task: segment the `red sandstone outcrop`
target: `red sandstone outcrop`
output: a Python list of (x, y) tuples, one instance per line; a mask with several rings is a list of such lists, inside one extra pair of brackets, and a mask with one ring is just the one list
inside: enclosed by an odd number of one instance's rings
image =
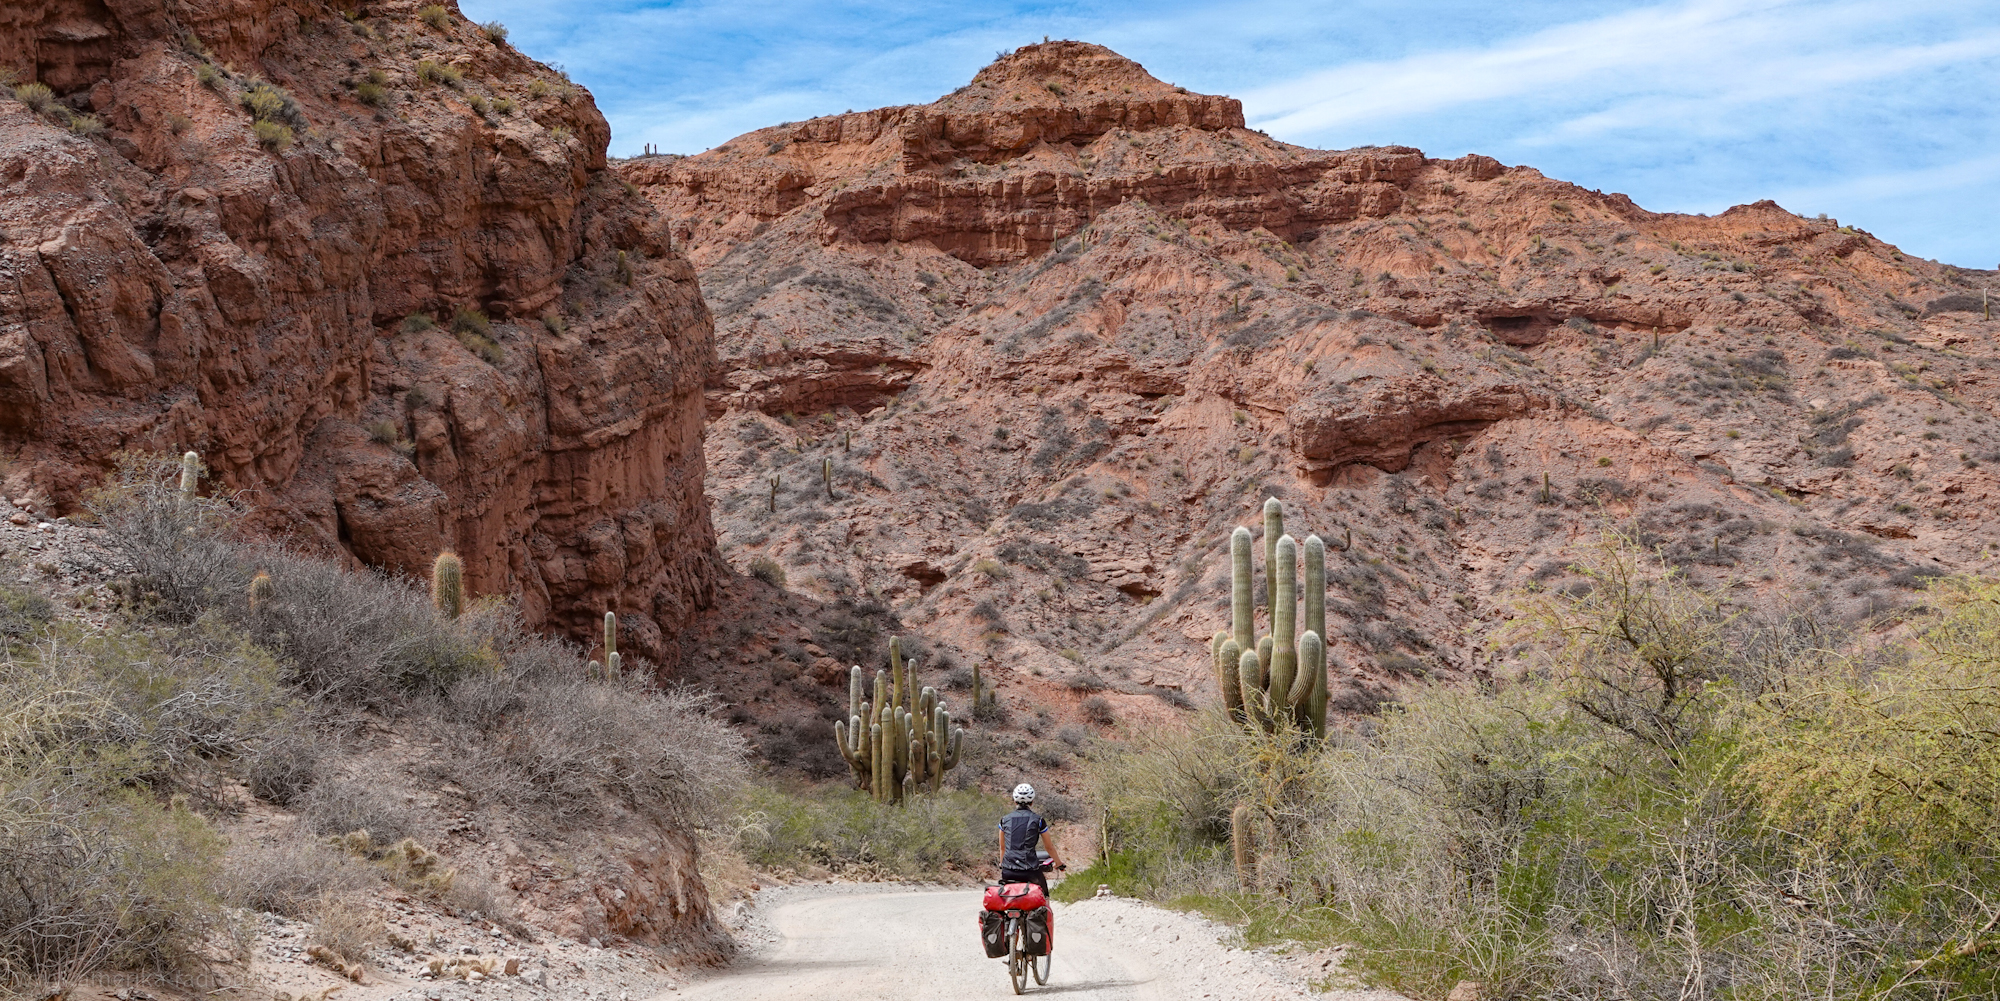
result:
[[(759, 130), (695, 157), (646, 157), (614, 165), (669, 216), (716, 315), (722, 368), (710, 385), (709, 478), (725, 558), (838, 607), (879, 608), (928, 640), (928, 664), (983, 662), (1010, 702), (1074, 719), (1084, 697), (1101, 693), (1128, 722), (1171, 710), (1152, 697), (1208, 685), (1206, 640), (1226, 615), (1223, 539), (1275, 493), (1292, 508), (1288, 526), (1355, 540), (1330, 562), (1336, 705), (1365, 710), (1396, 678), (1460, 676), (1491, 664), (1484, 641), (1516, 588), (1585, 586), (1567, 570), (1578, 549), (1614, 525), (1745, 603), (1801, 592), (1848, 616), (1897, 605), (1930, 572), (1975, 569), (2000, 538), (1997, 324), (1980, 311), (1977, 290), (1997, 277), (1910, 258), (1874, 236), (1759, 202), (1712, 217), (1665, 214), (1478, 155), (1438, 161), (1411, 149), (1305, 150), (1244, 128), (1234, 101), (1183, 93), (1101, 47), (1065, 42), (1024, 47), (934, 104), (855, 113)], [(707, 673), (743, 705), (784, 702), (821, 711), (839, 700), (814, 682), (851, 625), (835, 622), (794, 640), (785, 628), (716, 634)]]
[[(608, 129), (586, 93), (458, 16), (433, 27), (410, 1), (345, 7), (313, 0), (209, 0), (180, 4), (40, 0), (0, 10), (0, 68), (52, 90), (52, 107), (0, 100), (0, 441), (10, 454), (4, 487), (66, 509), (127, 449), (201, 451), (215, 472), (214, 489), (242, 492), (263, 528), (394, 571), (420, 571), (441, 547), (459, 550), (473, 592), (519, 596), (531, 618), (584, 635), (606, 607), (619, 610), (632, 651), (653, 657), (710, 594), (717, 570), (702, 483), (702, 380), (713, 358), (710, 316), (659, 215), (605, 172)], [(282, 92), (260, 111), (249, 105), (264, 83)]]

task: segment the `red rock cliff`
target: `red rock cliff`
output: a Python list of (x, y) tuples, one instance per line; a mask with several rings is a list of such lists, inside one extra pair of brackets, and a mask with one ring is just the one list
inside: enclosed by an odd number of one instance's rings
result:
[(119, 449), (201, 451), (223, 489), (243, 492), (262, 527), (396, 571), (420, 571), (441, 547), (465, 555), (468, 586), (481, 594), (519, 594), (531, 619), (582, 634), (605, 608), (619, 609), (633, 650), (653, 656), (712, 590), (717, 566), (703, 491), (701, 380), (714, 355), (711, 322), (687, 262), (674, 254), (659, 215), (605, 172), (606, 124), (585, 92), (451, 12), (432, 25), (408, 2), (367, 3), (348, 13), (314, 0), (41, 0), (0, 9), (0, 68), (50, 91), (0, 103), (0, 442), (11, 457), (5, 488), (64, 510), (100, 477)]
[[(812, 598), (893, 612), (929, 665), (980, 663), (1017, 712), (1082, 724), (1085, 692), (1107, 700), (1130, 727), (1177, 706), (1174, 691), (1212, 685), (1208, 639), (1227, 618), (1226, 538), (1273, 494), (1288, 503), (1288, 527), (1353, 545), (1328, 559), (1336, 706), (1361, 712), (1410, 677), (1454, 678), (1492, 668), (1494, 635), (1520, 590), (1592, 587), (1570, 568), (1608, 527), (1629, 533), (1681, 570), (1754, 608), (1805, 596), (1854, 621), (1909, 602), (1926, 576), (1982, 568), (2000, 526), (2000, 324), (1981, 296), (2000, 276), (1918, 260), (1873, 235), (1758, 201), (1710, 217), (1664, 213), (1479, 155), (1437, 160), (1405, 147), (1316, 151), (1245, 129), (1234, 100), (1184, 93), (1101, 46), (1054, 41), (1015, 50), (939, 101), (763, 128), (694, 157), (638, 157), (615, 167), (666, 211), (714, 306), (722, 365), (710, 388), (709, 479), (725, 558)], [(848, 627), (789, 637), (785, 621), (710, 675), (739, 706), (837, 705)], [(757, 739), (773, 761), (789, 748), (768, 732)]]

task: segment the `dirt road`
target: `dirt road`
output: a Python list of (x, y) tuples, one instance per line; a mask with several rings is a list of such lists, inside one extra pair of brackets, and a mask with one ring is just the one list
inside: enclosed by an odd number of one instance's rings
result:
[[(767, 892), (758, 905), (770, 942), (730, 968), (659, 997), (656, 1001), (762, 1001), (768, 999), (943, 1001), (1012, 995), (1003, 962), (985, 958), (975, 931), (980, 892), (976, 889), (931, 889), (858, 886), (810, 886)], [(1331, 957), (1284, 958), (1224, 947), (1217, 939), (1227, 930), (1196, 918), (1117, 898), (1058, 905), (1051, 983), (1028, 991), (1082, 1001), (1249, 1001), (1307, 997), (1329, 1001), (1397, 1001), (1396, 995), (1374, 992), (1311, 993), (1305, 983), (1338, 974)]]

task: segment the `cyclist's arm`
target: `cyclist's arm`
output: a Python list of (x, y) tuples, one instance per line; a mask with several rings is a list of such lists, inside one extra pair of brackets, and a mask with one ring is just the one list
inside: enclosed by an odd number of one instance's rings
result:
[(1050, 832), (1044, 831), (1041, 836), (1040, 841), (1042, 848), (1048, 852), (1052, 864), (1056, 866), (1064, 866), (1063, 861)]
[(998, 835), (1001, 863), (1004, 867), (1007, 848), (1007, 841), (1005, 829), (998, 831)]

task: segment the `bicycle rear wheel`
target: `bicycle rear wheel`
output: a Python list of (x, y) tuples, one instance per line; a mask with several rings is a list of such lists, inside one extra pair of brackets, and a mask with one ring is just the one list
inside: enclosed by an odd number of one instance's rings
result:
[(1045, 954), (1039, 957), (1035, 957), (1030, 960), (1033, 971), (1035, 983), (1039, 985), (1046, 985), (1049, 977), (1052, 956)]
[(1010, 921), (1011, 929), (1010, 940), (1009, 973), (1014, 994), (1023, 995), (1032, 959), (1023, 952), (1024, 934), (1021, 921), (1016, 917)]

